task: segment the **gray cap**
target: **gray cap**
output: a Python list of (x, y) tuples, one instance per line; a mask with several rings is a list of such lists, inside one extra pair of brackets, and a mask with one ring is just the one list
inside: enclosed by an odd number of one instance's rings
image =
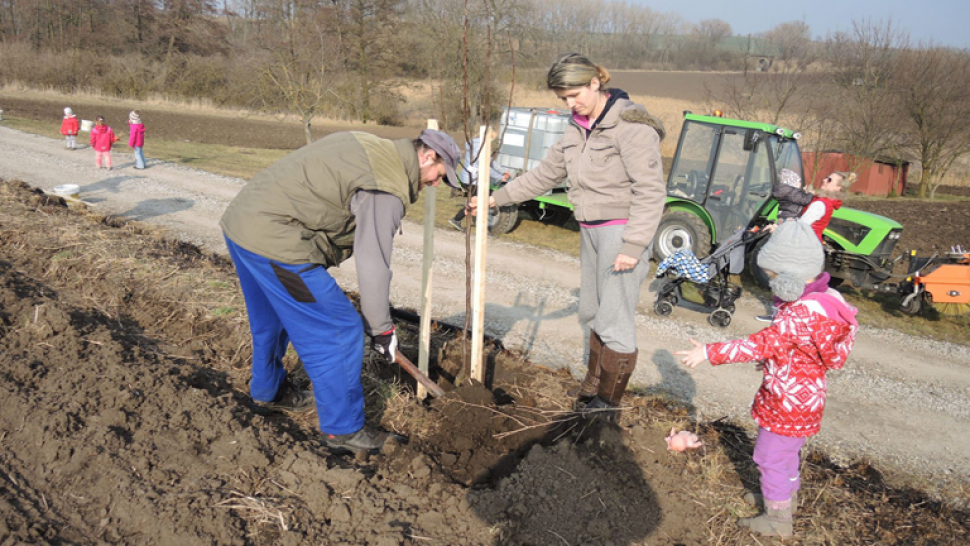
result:
[(818, 237), (808, 223), (796, 220), (780, 223), (758, 254), (757, 262), (760, 267), (777, 273), (776, 277), (769, 282), (773, 293), (784, 301), (796, 301), (804, 293), (806, 282), (818, 276), (823, 270), (825, 261), (824, 250)]
[(459, 188), (460, 184), (456, 172), (460, 154), (459, 148), (455, 141), (447, 134), (441, 131), (430, 129), (426, 129), (419, 135), (419, 139), (436, 152), (439, 157), (443, 160), (446, 168), (446, 175), (445, 180), (448, 185), (455, 188)]

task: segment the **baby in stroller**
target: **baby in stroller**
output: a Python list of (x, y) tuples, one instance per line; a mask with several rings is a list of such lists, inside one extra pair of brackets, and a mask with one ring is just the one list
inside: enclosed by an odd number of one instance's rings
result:
[(710, 325), (724, 328), (730, 324), (735, 310), (735, 301), (742, 295), (742, 286), (729, 281), (729, 276), (740, 274), (744, 269), (745, 255), (747, 247), (770, 233), (767, 230), (756, 227), (752, 229), (743, 228), (738, 230), (718, 246), (716, 250), (701, 261), (689, 250), (680, 250), (661, 261), (656, 270), (656, 276), (662, 278), (654, 306), (655, 313), (661, 316), (670, 316), (674, 307), (684, 300), (682, 284), (690, 282), (697, 286), (703, 298), (703, 305), (713, 309), (707, 318)]

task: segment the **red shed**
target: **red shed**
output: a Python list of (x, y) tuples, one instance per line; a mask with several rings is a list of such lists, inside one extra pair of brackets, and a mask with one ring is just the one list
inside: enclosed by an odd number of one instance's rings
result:
[(828, 174), (835, 171), (849, 171), (856, 172), (858, 177), (850, 192), (876, 196), (901, 195), (905, 192), (909, 165), (907, 161), (885, 158), (862, 158), (836, 151), (804, 152), (802, 156), (806, 177), (816, 189)]

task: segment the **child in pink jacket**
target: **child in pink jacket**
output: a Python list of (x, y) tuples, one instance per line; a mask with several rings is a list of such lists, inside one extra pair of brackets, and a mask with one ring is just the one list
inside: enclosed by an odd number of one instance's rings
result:
[(759, 427), (753, 457), (761, 475), (761, 485), (764, 513), (756, 518), (740, 518), (739, 525), (766, 536), (789, 537), (793, 535), (793, 514), (796, 510), (799, 479), (800, 452), (807, 438), (819, 432), (827, 395), (826, 372), (843, 368), (853, 346), (858, 324), (855, 317), (858, 311), (823, 281), (824, 253), (821, 243), (808, 222), (798, 220), (781, 223), (758, 254), (758, 265), (769, 274), (771, 290), (783, 301), (770, 326), (744, 339), (702, 345), (692, 340), (693, 349), (673, 353), (683, 357), (682, 364), (692, 368), (707, 360), (714, 366), (735, 362), (757, 362), (763, 374), (763, 382), (755, 397), (751, 413)]
[(77, 137), (79, 130), (79, 123), (71, 108), (67, 106), (64, 110), (64, 115), (60, 132), (66, 137), (66, 148), (72, 150), (77, 150)]
[(98, 169), (102, 168), (102, 158), (104, 158), (105, 166), (108, 170), (112, 169), (111, 153), (110, 152), (113, 143), (119, 140), (110, 127), (106, 125), (104, 116), (100, 115), (96, 117), (96, 126), (91, 130), (90, 144), (96, 153), (96, 165)]
[(135, 160), (135, 169), (145, 169), (145, 157), (143, 151), (145, 131), (145, 127), (140, 117), (140, 113), (137, 109), (129, 113), (129, 139), (128, 143), (129, 147), (133, 149)]

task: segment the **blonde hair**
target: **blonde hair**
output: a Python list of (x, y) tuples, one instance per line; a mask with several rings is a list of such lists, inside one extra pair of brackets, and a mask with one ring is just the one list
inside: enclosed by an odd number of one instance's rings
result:
[(594, 78), (599, 78), (601, 85), (601, 90), (605, 90), (607, 84), (610, 80), (610, 74), (604, 67), (595, 64), (588, 58), (578, 53), (568, 53), (555, 62), (548, 71), (547, 78), (547, 88), (554, 90), (588, 86)]
[(838, 175), (841, 177), (841, 181), (838, 183), (843, 190), (847, 190), (854, 184), (857, 179), (857, 174), (854, 172), (833, 172), (832, 174)]

